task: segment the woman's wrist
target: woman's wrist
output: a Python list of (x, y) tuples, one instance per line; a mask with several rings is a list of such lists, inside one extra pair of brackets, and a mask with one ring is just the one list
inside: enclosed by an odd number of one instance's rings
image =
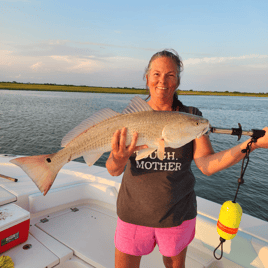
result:
[(125, 161), (122, 159), (118, 159), (113, 156), (112, 152), (106, 163), (106, 167), (109, 173), (113, 176), (117, 176), (121, 174), (124, 170), (125, 166), (127, 162), (127, 160)]
[(256, 144), (258, 143), (254, 142), (251, 144), (251, 152), (259, 148), (261, 148)]

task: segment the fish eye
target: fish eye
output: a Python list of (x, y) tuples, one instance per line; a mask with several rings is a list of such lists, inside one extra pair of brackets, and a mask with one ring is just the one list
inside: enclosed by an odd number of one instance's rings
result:
[(196, 122), (197, 127), (199, 124), (199, 122)]

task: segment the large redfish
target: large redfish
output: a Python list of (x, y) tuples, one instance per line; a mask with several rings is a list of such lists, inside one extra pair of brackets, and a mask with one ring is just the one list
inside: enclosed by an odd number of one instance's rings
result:
[(70, 161), (79, 157), (83, 156), (86, 163), (90, 166), (94, 164), (101, 156), (105, 152), (111, 151), (111, 140), (113, 135), (118, 129), (127, 128), (127, 136), (126, 145), (130, 144), (134, 132), (138, 132), (137, 146), (145, 144), (149, 147), (140, 151), (136, 158), (138, 160), (146, 157), (156, 150), (159, 159), (163, 160), (165, 147), (178, 148), (203, 135), (209, 129), (209, 121), (199, 116), (175, 111), (171, 112), (167, 111), (155, 111), (143, 100), (136, 96), (131, 101), (121, 114), (107, 108), (99, 111), (84, 121), (68, 133), (63, 139), (61, 145), (63, 149), (53, 154), (23, 157), (9, 161), (21, 167), (35, 183), (41, 192), (45, 195), (52, 185), (58, 173), (63, 166)]

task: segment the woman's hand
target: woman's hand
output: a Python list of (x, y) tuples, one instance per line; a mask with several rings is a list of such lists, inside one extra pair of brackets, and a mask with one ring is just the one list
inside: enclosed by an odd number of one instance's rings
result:
[(134, 133), (131, 142), (130, 146), (126, 146), (127, 130), (125, 127), (121, 130), (117, 130), (114, 134), (111, 141), (112, 145), (112, 150), (110, 155), (106, 163), (106, 167), (108, 171), (111, 175), (116, 176), (120, 175), (124, 170), (126, 164), (129, 158), (132, 154), (135, 150), (136, 151), (149, 147), (147, 145), (137, 146), (136, 147), (138, 137), (138, 133), (136, 132)]
[(126, 147), (126, 140), (127, 134), (127, 130), (125, 127), (121, 130), (117, 130), (114, 134), (112, 140), (112, 150), (113, 158), (117, 161), (123, 161), (123, 162), (129, 158), (133, 152), (137, 149), (136, 145), (138, 136), (138, 134), (136, 131), (134, 134), (130, 145)]

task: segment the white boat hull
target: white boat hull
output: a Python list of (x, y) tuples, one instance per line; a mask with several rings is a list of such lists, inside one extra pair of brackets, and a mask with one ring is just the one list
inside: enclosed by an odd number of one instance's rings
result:
[[(116, 209), (116, 201), (122, 177), (111, 177), (105, 168), (95, 166), (89, 167), (84, 164), (73, 161), (65, 165), (58, 175), (51, 189), (45, 197), (39, 191), (35, 185), (21, 169), (9, 162), (13, 157), (1, 155), (0, 160), (0, 173), (8, 176), (17, 178), (19, 182), (15, 182), (0, 178), (0, 207), (10, 203), (14, 203), (30, 212), (31, 225), (28, 239), (25, 243), (18, 245), (4, 253), (12, 258), (15, 264), (15, 268), (25, 268), (32, 267), (37, 268), (52, 267), (63, 268), (114, 267), (114, 234), (117, 220)], [(219, 244), (219, 236), (216, 229), (217, 221), (221, 205), (211, 202), (197, 196), (198, 212), (195, 238), (188, 248), (186, 262), (186, 267), (200, 268), (205, 267), (268, 267), (268, 222), (243, 214), (238, 234), (234, 239), (225, 242), (223, 258), (219, 261), (214, 258), (213, 251)], [(161, 254), (160, 255), (157, 245), (152, 253), (142, 257), (141, 268), (150, 267), (158, 268), (164, 267)], [(27, 250), (22, 249), (25, 244), (32, 244), (31, 248)], [(220, 249), (216, 254), (220, 256)]]

